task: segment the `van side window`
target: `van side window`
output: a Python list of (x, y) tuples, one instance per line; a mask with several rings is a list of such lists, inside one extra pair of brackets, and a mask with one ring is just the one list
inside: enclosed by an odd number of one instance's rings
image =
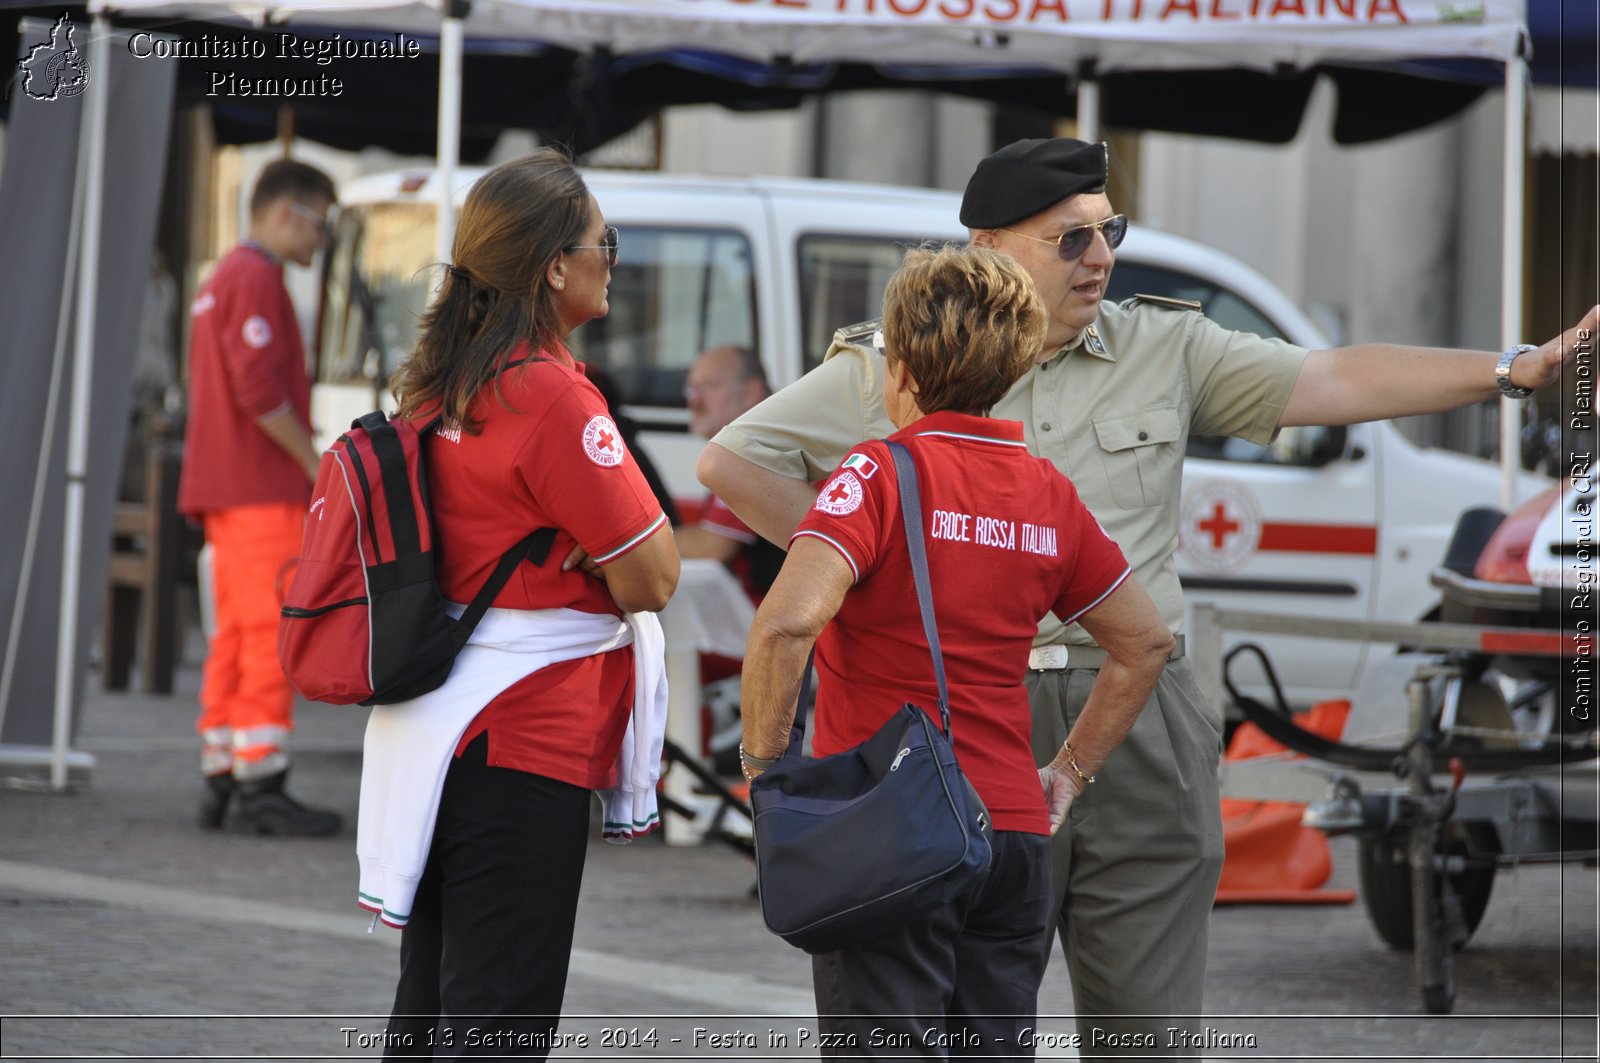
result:
[(800, 236), (797, 247), (801, 321), (802, 372), (807, 372), (819, 365), (836, 329), (882, 315), (882, 294), (890, 276), (899, 266), (906, 249), (924, 242), (919, 237), (870, 237), (808, 233)]
[[(728, 230), (620, 227), (621, 255), (612, 273), (608, 315), (572, 333), (573, 353), (608, 373), (626, 405), (684, 409), (683, 380), (698, 353), (711, 346), (735, 343), (758, 351), (756, 301), (751, 246), (744, 234)], [(330, 249), (318, 349), (317, 383), (382, 385), (414, 348), (420, 319), (439, 283), (439, 270), (426, 267), (434, 258), (434, 207), (425, 203), (382, 203), (344, 208)], [(672, 422), (680, 430), (687, 424), (686, 413)]]
[(570, 343), (576, 356), (606, 372), (616, 384), (626, 405), (685, 408), (684, 383), (690, 366), (701, 351), (717, 345), (740, 345), (759, 353), (757, 310), (751, 246), (745, 234), (736, 231), (619, 225), (620, 253), (609, 288), (609, 313), (573, 331)]
[[(1200, 303), (1208, 317), (1222, 327), (1270, 338), (1283, 338), (1283, 333), (1264, 313), (1230, 290), (1181, 270), (1123, 261), (1114, 268), (1106, 297), (1116, 303), (1139, 293), (1166, 296)], [(1336, 440), (1326, 430), (1284, 429), (1272, 445), (1265, 447), (1232, 437), (1192, 435), (1185, 454), (1189, 457), (1270, 465), (1317, 466), (1330, 461), (1330, 449), (1343, 444), (1342, 434)]]

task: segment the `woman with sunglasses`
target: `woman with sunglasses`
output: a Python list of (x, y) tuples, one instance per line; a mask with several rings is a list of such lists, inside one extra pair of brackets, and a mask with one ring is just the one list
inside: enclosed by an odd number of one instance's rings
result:
[[(664, 702), (658, 624), (647, 612), (662, 608), (676, 586), (679, 562), (668, 523), (597, 391), (565, 344), (571, 330), (608, 312), (607, 288), (619, 241), (571, 161), (557, 151), (543, 150), (493, 169), (472, 188), (460, 216), (450, 265), (417, 346), (394, 380), (400, 417), (444, 419), (425, 443), (440, 588), (447, 600), (467, 603), (508, 549), (537, 528), (557, 529), (548, 558), (519, 564), (440, 689), (413, 701), (375, 709), (366, 740), (358, 850), (362, 865), (362, 903), (403, 929), (400, 977), (385, 1045), (397, 1056), (494, 1052), (542, 1059), (555, 1038), (567, 975), (593, 793), (619, 784), (618, 757), (631, 723), (637, 731)], [(653, 785), (626, 805), (608, 831), (628, 836), (652, 829)]]

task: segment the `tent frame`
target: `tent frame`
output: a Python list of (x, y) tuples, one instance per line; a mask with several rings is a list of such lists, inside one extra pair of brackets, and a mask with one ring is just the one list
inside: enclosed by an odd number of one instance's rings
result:
[[(108, 79), (98, 79), (89, 87), (78, 178), (82, 191), (77, 246), (74, 365), (66, 472), (65, 556), (63, 565), (50, 776), (52, 790), (66, 789), (76, 683), (78, 608), (90, 397), (89, 380), (93, 362), (94, 320), (105, 168)], [(1525, 227), (1522, 215), (1528, 68), (1522, 53), (1526, 39), (1526, 3), (1518, 3), (1523, 43), (1504, 63), (1505, 114), (1504, 188), (1502, 206), (1501, 342), (1507, 349), (1519, 342), (1522, 328), (1521, 250)], [(453, 187), (458, 166), (461, 123), (461, 84), (465, 31), (471, 0), (444, 0), (439, 4), (440, 76), (437, 146), (438, 262), (450, 263), (454, 229)], [(1521, 415), (1520, 403), (1501, 399), (1502, 504), (1509, 509), (1513, 499)], [(110, 9), (136, 11), (145, 4), (98, 1), (91, 3), (93, 22), (90, 69), (109, 70)], [(1099, 86), (1092, 77), (1078, 80), (1080, 136), (1091, 140), (1099, 138)], [(571, 8), (560, 0), (524, 0), (514, 5), (501, 0), (502, 8)], [(356, 8), (412, 8), (416, 5), (370, 0)], [(232, 11), (236, 4), (174, 5)], [(493, 0), (478, 0), (487, 8)]]

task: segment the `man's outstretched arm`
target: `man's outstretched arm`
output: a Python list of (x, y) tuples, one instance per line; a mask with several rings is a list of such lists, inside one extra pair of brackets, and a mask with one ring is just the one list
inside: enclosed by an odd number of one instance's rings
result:
[[(1280, 426), (1344, 424), (1450, 410), (1499, 395), (1494, 369), (1501, 352), (1483, 352), (1384, 344), (1365, 344), (1310, 353), (1279, 420)], [(1511, 365), (1511, 384), (1536, 390), (1552, 384), (1579, 353), (1593, 353), (1596, 329), (1600, 327), (1600, 307), (1595, 307), (1575, 326), (1537, 349), (1520, 354)]]

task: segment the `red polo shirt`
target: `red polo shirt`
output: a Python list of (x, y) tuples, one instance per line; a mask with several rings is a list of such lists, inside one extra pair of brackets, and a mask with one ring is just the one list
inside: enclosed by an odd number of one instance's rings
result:
[(191, 306), (189, 401), (178, 503), (179, 511), (191, 516), (236, 506), (278, 502), (308, 503), (311, 485), (300, 465), (258, 428), (257, 419), (288, 408), (309, 432), (310, 388), (295, 310), (282, 281), (281, 264), (260, 246), (248, 242), (232, 249), (219, 263)]
[[(565, 607), (584, 612), (621, 615), (602, 583), (578, 569), (561, 572), (561, 563), (576, 543), (602, 565), (624, 555), (665, 523), (665, 516), (617, 430), (602, 396), (564, 350), (556, 349), (499, 375), (500, 399), (487, 387), (472, 406), (484, 424), (476, 436), (443, 424), (428, 441), (429, 482), (440, 553), (436, 568), (442, 592), (449, 601), (468, 602), (506, 551), (535, 528), (560, 529), (544, 565), (521, 564), (493, 603), (496, 607), (525, 610)], [(466, 730), (460, 749), (486, 729), (489, 735), (489, 764), (537, 773), (591, 789), (611, 785), (614, 763), (631, 710), (634, 671), (631, 647), (543, 668), (497, 697)]]
[(699, 527), (733, 540), (743, 545), (751, 545), (758, 541), (758, 536), (724, 503), (715, 494), (710, 494), (703, 505), (699, 522)]
[[(959, 761), (988, 807), (996, 829), (1048, 834), (1047, 814), (1031, 750), (1031, 716), (1023, 678), (1037, 623), (1048, 611), (1069, 622), (1101, 601), (1129, 575), (1128, 562), (1083, 505), (1071, 483), (1050, 462), (1027, 454), (1021, 422), (936, 412), (890, 436), (908, 447), (916, 461), (931, 584), (951, 702), (952, 732)], [(935, 681), (912, 578), (893, 460), (885, 442), (871, 441), (856, 447), (825, 484), (795, 536), (816, 536), (840, 552), (856, 574), (856, 583), (818, 640), (816, 659), (819, 681), (813, 744), (817, 756), (842, 751), (867, 739), (907, 700), (937, 714)]]

